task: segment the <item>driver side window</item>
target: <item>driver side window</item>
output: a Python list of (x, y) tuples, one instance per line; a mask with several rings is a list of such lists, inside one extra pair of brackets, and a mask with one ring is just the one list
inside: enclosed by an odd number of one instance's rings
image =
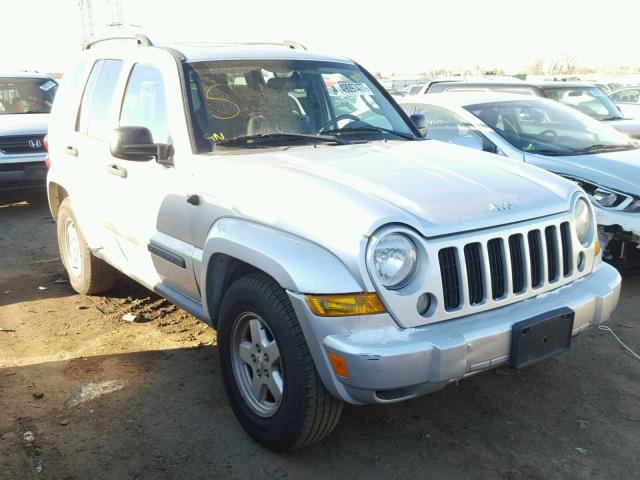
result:
[(168, 118), (166, 103), (165, 87), (162, 74), (157, 68), (143, 64), (136, 64), (131, 71), (124, 96), (120, 117), (120, 126), (139, 126), (149, 128), (155, 143), (169, 143)]

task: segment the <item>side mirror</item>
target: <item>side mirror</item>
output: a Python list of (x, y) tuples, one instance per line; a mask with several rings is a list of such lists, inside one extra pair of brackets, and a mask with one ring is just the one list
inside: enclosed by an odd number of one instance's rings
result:
[(423, 137), (426, 137), (428, 130), (427, 117), (423, 114), (414, 114), (410, 116), (410, 120), (412, 121)]
[(110, 143), (111, 154), (117, 158), (132, 161), (147, 161), (155, 159), (158, 163), (169, 166), (173, 165), (173, 149), (171, 145), (154, 143), (150, 130), (145, 127), (131, 126), (117, 127), (113, 131)]

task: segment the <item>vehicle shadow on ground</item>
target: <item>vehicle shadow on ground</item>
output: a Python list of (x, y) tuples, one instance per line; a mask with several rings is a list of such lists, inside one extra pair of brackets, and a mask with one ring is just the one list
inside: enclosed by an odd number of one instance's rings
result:
[[(0, 404), (4, 403), (0, 431), (0, 470), (13, 479), (36, 475), (45, 479), (88, 478), (120, 479), (303, 478), (417, 478), (478, 478), (530, 479), (599, 477), (632, 478), (638, 466), (637, 419), (640, 415), (637, 387), (620, 388), (621, 376), (591, 367), (613, 353), (596, 333), (590, 333), (585, 344), (566, 356), (518, 372), (504, 368), (473, 377), (432, 395), (399, 404), (382, 406), (345, 407), (342, 420), (330, 438), (301, 451), (281, 455), (264, 449), (247, 436), (234, 417), (221, 384), (216, 347), (176, 349), (76, 358), (72, 360), (0, 369)], [(619, 438), (615, 444), (603, 442), (601, 438)], [(606, 398), (610, 391), (618, 391), (618, 398)]]

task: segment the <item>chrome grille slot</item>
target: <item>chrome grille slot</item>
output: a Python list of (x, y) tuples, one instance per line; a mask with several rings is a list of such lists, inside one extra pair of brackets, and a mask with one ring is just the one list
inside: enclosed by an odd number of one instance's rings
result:
[(549, 226), (545, 229), (545, 233), (547, 256), (547, 270), (548, 276), (547, 276), (549, 283), (553, 283), (559, 279), (559, 261), (558, 256), (559, 252), (558, 247), (558, 240), (556, 228), (555, 226)]
[(561, 240), (563, 273), (564, 277), (569, 276), (572, 272), (572, 251), (570, 238), (570, 226), (569, 222), (563, 222), (560, 226)]
[(521, 234), (516, 234), (509, 237), (510, 260), (511, 264), (512, 280), (513, 293), (521, 293), (525, 287), (525, 262), (523, 248), (523, 240)]
[(539, 230), (531, 230), (528, 234), (529, 252), (531, 271), (532, 288), (540, 287), (543, 283), (543, 278), (542, 274), (543, 268), (543, 255), (540, 232)]
[(456, 309), (460, 304), (460, 286), (457, 261), (457, 249), (454, 247), (451, 247), (440, 250), (438, 255), (439, 259), (445, 310), (450, 311)]
[(505, 292), (505, 273), (503, 248), (501, 239), (492, 239), (487, 243), (487, 247), (489, 255), (492, 292), (492, 298), (495, 300), (504, 296)]
[(484, 286), (481, 255), (481, 247), (480, 243), (476, 242), (475, 243), (467, 244), (464, 249), (468, 285), (469, 297), (469, 301), (472, 306), (483, 302), (484, 295)]

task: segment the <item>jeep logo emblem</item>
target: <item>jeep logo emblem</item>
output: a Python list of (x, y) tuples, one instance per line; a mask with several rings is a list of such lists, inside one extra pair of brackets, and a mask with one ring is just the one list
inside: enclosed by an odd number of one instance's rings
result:
[(489, 205), (489, 210), (493, 212), (499, 212), (504, 211), (511, 210), (514, 208), (512, 204), (508, 202), (505, 202), (497, 204), (491, 203)]
[(28, 144), (31, 149), (37, 149), (42, 147), (42, 142), (41, 140), (36, 138), (37, 139), (30, 139), (28, 140)]

